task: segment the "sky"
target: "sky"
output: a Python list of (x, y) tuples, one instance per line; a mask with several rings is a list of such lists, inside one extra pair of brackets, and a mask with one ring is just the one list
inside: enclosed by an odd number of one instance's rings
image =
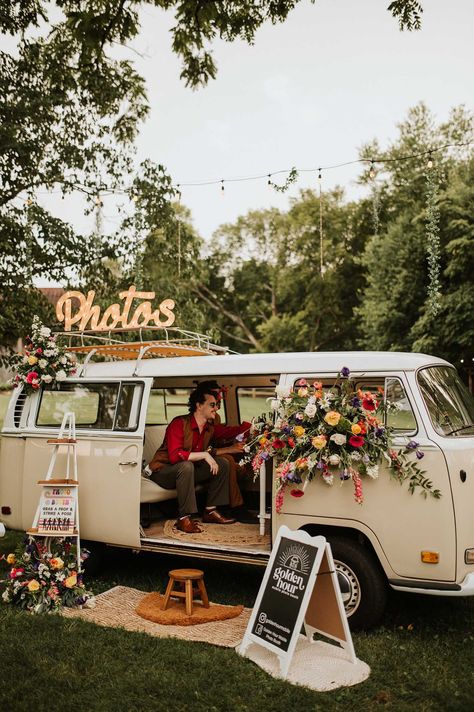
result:
[[(397, 138), (397, 123), (405, 119), (409, 108), (424, 100), (439, 122), (447, 119), (450, 109), (462, 103), (472, 110), (474, 102), (473, 61), (474, 2), (470, 0), (425, 0), (421, 32), (399, 32), (398, 23), (387, 10), (388, 0), (301, 0), (284, 23), (274, 26), (266, 23), (258, 32), (253, 47), (239, 40), (229, 44), (219, 40), (212, 45), (218, 68), (217, 79), (197, 91), (186, 88), (179, 78), (180, 62), (171, 50), (172, 15), (147, 7), (141, 12), (142, 30), (130, 50), (122, 50), (146, 80), (151, 111), (137, 141), (137, 160), (149, 159), (164, 165), (176, 184), (259, 175), (292, 168), (314, 169), (357, 159), (359, 147), (377, 137), (382, 148)], [(274, 206), (284, 210), (303, 187), (317, 187), (317, 172), (300, 174), (297, 183), (284, 195), (267, 186), (267, 179), (226, 184), (223, 195), (219, 185), (181, 188), (183, 202), (191, 211), (193, 222), (200, 235), (208, 241), (218, 226), (232, 221), (249, 211)], [(361, 189), (356, 183), (360, 165), (323, 171), (322, 190), (341, 184), (349, 198), (358, 196)], [(94, 216), (84, 216), (79, 201), (71, 200), (60, 207), (81, 231), (91, 232)], [(104, 229), (111, 232), (120, 222), (113, 199), (104, 204)], [(284, 182), (285, 174), (273, 180)]]

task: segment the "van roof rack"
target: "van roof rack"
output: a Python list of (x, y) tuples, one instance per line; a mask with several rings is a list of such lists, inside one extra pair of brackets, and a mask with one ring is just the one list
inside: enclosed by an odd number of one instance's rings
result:
[[(236, 353), (225, 347), (217, 345), (211, 342), (208, 336), (174, 327), (146, 327), (145, 329), (133, 328), (111, 329), (107, 331), (88, 330), (69, 332), (58, 332), (58, 336), (65, 337), (69, 340), (67, 351), (87, 355), (87, 362), (94, 355), (114, 358), (120, 360), (140, 360), (144, 358), (156, 358), (213, 355), (224, 355), (230, 353)], [(138, 332), (139, 338), (131, 341), (115, 338), (120, 334)], [(157, 339), (144, 338), (144, 334), (157, 331)]]

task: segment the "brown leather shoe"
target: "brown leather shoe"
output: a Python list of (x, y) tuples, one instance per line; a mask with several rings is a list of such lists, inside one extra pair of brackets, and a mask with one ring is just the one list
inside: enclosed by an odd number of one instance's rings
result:
[(216, 509), (209, 512), (205, 511), (202, 517), (202, 523), (211, 523), (224, 525), (236, 523), (234, 518), (229, 518), (224, 516)]
[(186, 516), (177, 520), (175, 525), (177, 529), (185, 533), (191, 534), (196, 533), (201, 533), (202, 529), (197, 525), (197, 523), (188, 516)]

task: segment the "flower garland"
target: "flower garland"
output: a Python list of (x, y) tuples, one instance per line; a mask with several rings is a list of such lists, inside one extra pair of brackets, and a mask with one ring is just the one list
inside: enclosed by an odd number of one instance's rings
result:
[(387, 461), (391, 475), (401, 483), (408, 481), (409, 491), (413, 494), (418, 486), (426, 497), (428, 493), (438, 499), (442, 494), (434, 488), (413, 459), (421, 460), (424, 455), (416, 441), (409, 441), (405, 448), (397, 452), (390, 447), (393, 428), (385, 424), (385, 416), (388, 410), (395, 407), (383, 401), (383, 389), (379, 388), (377, 392), (356, 390), (348, 368), (344, 366), (335, 385), (329, 389), (323, 389), (322, 382), (316, 381), (311, 385), (304, 379), (298, 380), (297, 389), (287, 393), (277, 390), (277, 397), (271, 404), (277, 415), (274, 423), (265, 415), (255, 420), (253, 425), (258, 435), (246, 445), (246, 461), (251, 462), (255, 475), (259, 473), (261, 464), (273, 457), (276, 461), (276, 510), (281, 512), (285, 489), (289, 487), (292, 497), (303, 497), (307, 482), (319, 476), (330, 487), (338, 479), (342, 484), (349, 480), (353, 483), (355, 500), (359, 505), (364, 501), (362, 475), (375, 479), (379, 476), (379, 462), (383, 457)]
[(440, 309), (440, 299), (441, 295), (440, 282), (440, 229), (439, 225), (440, 215), (440, 211), (438, 203), (439, 183), (439, 170), (432, 165), (431, 157), (426, 172), (427, 185), (426, 183), (426, 226), (427, 248), (428, 274), (429, 278), (428, 291), (428, 308), (432, 316), (436, 316)]
[[(58, 612), (62, 606), (71, 607), (92, 607), (96, 604), (92, 593), (86, 590), (83, 581), (82, 572), (77, 570), (77, 554), (76, 547), (69, 538), (61, 539), (53, 539), (50, 552), (43, 543), (27, 537), (22, 548), (21, 545), (16, 552), (0, 557), (11, 568), (6, 579), (0, 580), (0, 586), (5, 585), (1, 598), (4, 603), (10, 603), (32, 613)], [(81, 562), (88, 558), (89, 552), (81, 550)]]
[(12, 380), (13, 387), (22, 385), (25, 392), (29, 393), (37, 391), (41, 385), (64, 381), (68, 375), (75, 373), (75, 361), (73, 356), (57, 343), (57, 335), (52, 334), (50, 328), (43, 325), (38, 316), (34, 316), (31, 331), (31, 336), (26, 337), (24, 350), (22, 354), (15, 354), (10, 360), (10, 365), (16, 373)]

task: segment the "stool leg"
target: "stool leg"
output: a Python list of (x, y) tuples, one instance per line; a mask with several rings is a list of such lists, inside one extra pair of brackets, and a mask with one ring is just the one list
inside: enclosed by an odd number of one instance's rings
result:
[(172, 577), (170, 577), (168, 583), (164, 597), (164, 599), (162, 605), (162, 610), (166, 610), (169, 604), (171, 593), (173, 588), (174, 580)]
[(199, 579), (197, 582), (203, 605), (206, 609), (210, 607), (206, 588), (203, 580)]
[(193, 601), (192, 581), (188, 578), (185, 583), (185, 589), (186, 597), (185, 595), (186, 611), (186, 615), (190, 616), (192, 615)]

